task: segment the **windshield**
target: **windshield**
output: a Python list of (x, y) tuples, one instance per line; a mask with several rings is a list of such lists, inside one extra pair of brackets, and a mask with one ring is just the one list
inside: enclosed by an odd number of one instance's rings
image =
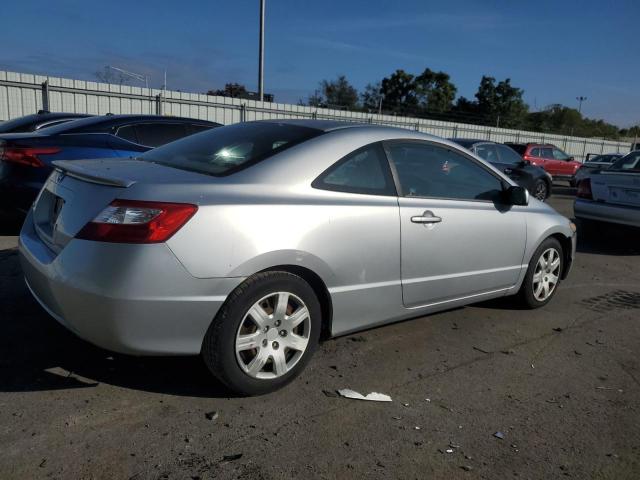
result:
[(218, 128), (190, 136), (150, 151), (137, 158), (179, 169), (216, 176), (222, 176), (231, 174), (321, 134), (322, 130), (283, 123), (248, 122)]
[(616, 170), (627, 171), (640, 172), (640, 150), (632, 152), (621, 158), (612, 165), (609, 170)]

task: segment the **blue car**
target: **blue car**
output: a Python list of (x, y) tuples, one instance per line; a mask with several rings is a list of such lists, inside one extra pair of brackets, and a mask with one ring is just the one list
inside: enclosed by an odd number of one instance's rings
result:
[(69, 160), (136, 156), (143, 152), (186, 136), (220, 126), (218, 123), (186, 118), (149, 115), (106, 115), (70, 121), (62, 124), (27, 133), (0, 134), (0, 205), (3, 210), (28, 210), (53, 168), (52, 162), (56, 160)]

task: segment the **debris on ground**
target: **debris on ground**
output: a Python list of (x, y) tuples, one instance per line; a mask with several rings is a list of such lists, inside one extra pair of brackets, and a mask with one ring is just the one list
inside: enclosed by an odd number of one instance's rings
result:
[(506, 350), (501, 350), (501, 354), (502, 353), (506, 355), (510, 355), (515, 354), (515, 351), (512, 349), (504, 349)]
[(498, 431), (494, 433), (493, 436), (499, 439), (504, 439), (505, 436), (503, 432)]
[(222, 461), (223, 462), (227, 462), (234, 461), (239, 459), (244, 455), (241, 453), (236, 453), (238, 454), (224, 455)]
[(322, 390), (322, 391), (325, 396), (335, 398), (339, 396), (335, 391), (327, 390)]
[(431, 402), (431, 399), (429, 398), (425, 398), (425, 401), (429, 403)]
[(401, 420), (402, 417), (398, 416), (393, 416), (392, 418), (395, 420)]
[(365, 342), (368, 340), (363, 336), (352, 336), (354, 337), (350, 337), (350, 341), (355, 342)]
[(471, 347), (475, 350), (485, 354), (489, 354), (493, 352), (491, 352), (486, 350), (480, 347), (475, 346)]
[(564, 329), (560, 327), (555, 327), (557, 328), (553, 328), (553, 331), (558, 332), (562, 332)]
[(366, 395), (366, 396), (359, 393), (350, 389), (342, 389), (337, 391), (338, 394), (343, 397), (348, 398), (359, 400), (373, 401), (384, 402), (391, 402), (392, 400), (390, 396), (376, 392), (372, 392)]
[(219, 417), (219, 415), (217, 411), (210, 411), (212, 412), (207, 412), (205, 413), (205, 417), (207, 420), (214, 421)]
[(444, 451), (448, 454), (450, 454), (454, 453), (454, 450), (450, 448), (449, 448)]
[(464, 466), (459, 467), (466, 471), (471, 471), (472, 469), (472, 467), (468, 465), (462, 465)]

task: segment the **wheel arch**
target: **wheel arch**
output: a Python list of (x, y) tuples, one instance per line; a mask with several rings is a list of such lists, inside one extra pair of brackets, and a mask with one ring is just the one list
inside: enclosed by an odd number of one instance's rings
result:
[(572, 243), (571, 238), (569, 238), (562, 233), (557, 232), (548, 236), (547, 238), (553, 238), (557, 239), (560, 243), (562, 248), (563, 260), (563, 266), (562, 271), (560, 277), (563, 281), (566, 278), (571, 268), (572, 258), (571, 259)]
[(313, 290), (317, 297), (321, 307), (322, 316), (321, 331), (321, 339), (331, 338), (333, 311), (331, 296), (325, 283), (319, 275), (309, 268), (298, 265), (285, 264), (283, 265), (277, 265), (269, 267), (255, 274), (273, 271), (284, 271), (301, 277)]

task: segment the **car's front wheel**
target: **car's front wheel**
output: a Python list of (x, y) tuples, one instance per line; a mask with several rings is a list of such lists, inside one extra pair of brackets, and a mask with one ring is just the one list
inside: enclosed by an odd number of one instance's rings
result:
[(545, 240), (538, 248), (530, 260), (528, 267), (519, 295), (523, 305), (529, 308), (538, 308), (547, 304), (555, 294), (559, 283), (564, 263), (563, 250), (561, 244), (557, 239), (550, 237)]
[(318, 344), (321, 326), (321, 308), (313, 289), (300, 277), (287, 272), (271, 271), (257, 274), (249, 278), (230, 295), (209, 328), (204, 339), (201, 354), (210, 371), (228, 387), (235, 392), (244, 395), (258, 395), (273, 391), (287, 384), (299, 374), (312, 356)]

